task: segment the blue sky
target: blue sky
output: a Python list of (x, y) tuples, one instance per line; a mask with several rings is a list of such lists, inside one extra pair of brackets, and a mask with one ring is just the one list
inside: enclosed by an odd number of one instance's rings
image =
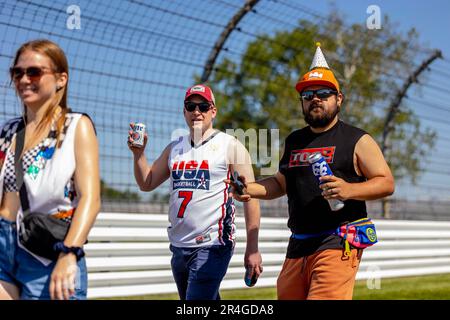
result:
[[(369, 1), (365, 0), (346, 0), (336, 2), (337, 7), (348, 17), (350, 21), (359, 22), (365, 22), (367, 15), (366, 10), (369, 5), (379, 5), (382, 15), (388, 14), (392, 21), (397, 22), (399, 29), (404, 31), (414, 27), (419, 33), (421, 38), (425, 43), (429, 43), (430, 47), (442, 49), (444, 53), (450, 54), (450, 38), (449, 34), (450, 28), (450, 2), (443, 0), (414, 1), (400, 0)], [(308, 5), (320, 11), (322, 8), (326, 8), (329, 1), (319, 0), (315, 0), (313, 5)]]
[(345, 16), (347, 24), (354, 23), (365, 23), (370, 14), (366, 13), (367, 8), (371, 5), (376, 5), (380, 8), (382, 16), (388, 15), (391, 22), (393, 22), (399, 31), (405, 32), (413, 28), (417, 30), (421, 44), (428, 48), (442, 50), (445, 59), (450, 60), (450, 1), (440, 0), (415, 1), (401, 0), (343, 0), (339, 1), (321, 0), (316, 0), (312, 1), (302, 1), (302, 4), (322, 14), (327, 14), (334, 6)]

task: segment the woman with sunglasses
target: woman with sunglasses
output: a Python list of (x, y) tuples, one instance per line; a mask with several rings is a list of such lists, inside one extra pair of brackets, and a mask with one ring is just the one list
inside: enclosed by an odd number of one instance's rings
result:
[[(11, 81), (23, 105), (23, 116), (6, 121), (0, 131), (0, 195), (1, 199), (0, 218), (0, 299), (85, 299), (87, 292), (87, 273), (83, 247), (100, 207), (100, 188), (98, 162), (98, 145), (93, 123), (88, 116), (72, 112), (67, 105), (69, 70), (65, 54), (56, 44), (48, 40), (35, 40), (23, 44), (16, 53), (10, 72)], [(52, 261), (28, 249), (17, 240), (17, 234), (22, 231), (23, 203), (28, 203), (30, 216), (35, 212), (47, 214), (58, 220), (65, 221), (70, 225), (64, 240), (54, 246), (56, 259)], [(23, 145), (22, 154), (15, 156), (17, 143)], [(18, 182), (17, 170), (23, 170), (23, 183)]]
[[(134, 170), (136, 181), (142, 191), (151, 191), (170, 178), (169, 222), (168, 232), (172, 254), (171, 267), (181, 300), (220, 300), (219, 290), (220, 284), (226, 272), (235, 247), (235, 207), (232, 199), (228, 194), (228, 185), (222, 182), (236, 170), (252, 182), (254, 178), (250, 158), (246, 148), (233, 137), (213, 128), (213, 121), (217, 113), (214, 96), (210, 88), (203, 85), (196, 85), (186, 90), (183, 114), (190, 132), (167, 146), (159, 158), (150, 166), (146, 160), (144, 150), (148, 138), (144, 136), (144, 148), (133, 146), (133, 132), (129, 131), (128, 144), (134, 156)], [(258, 248), (258, 237), (260, 213), (258, 200), (254, 200), (244, 205), (247, 234), (247, 246), (243, 263), (250, 271), (257, 278), (262, 271), (261, 258)]]

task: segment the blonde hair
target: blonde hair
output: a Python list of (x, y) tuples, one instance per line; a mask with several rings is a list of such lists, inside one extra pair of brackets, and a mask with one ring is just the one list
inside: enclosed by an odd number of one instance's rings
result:
[[(51, 100), (43, 117), (38, 124), (36, 128), (36, 132), (30, 140), (25, 142), (24, 151), (35, 145), (43, 134), (45, 130), (49, 128), (54, 118), (59, 106), (61, 109), (61, 113), (56, 123), (57, 145), (59, 144), (60, 136), (64, 128), (65, 118), (66, 114), (70, 111), (67, 104), (68, 81), (69, 73), (69, 69), (67, 59), (62, 49), (52, 41), (44, 39), (40, 39), (24, 43), (17, 51), (13, 63), (14, 67), (17, 63), (20, 56), (26, 51), (33, 51), (44, 55), (50, 59), (55, 73), (67, 73), (67, 81), (66, 85), (58, 90), (52, 100)], [(27, 108), (24, 103), (24, 118), (27, 122)]]

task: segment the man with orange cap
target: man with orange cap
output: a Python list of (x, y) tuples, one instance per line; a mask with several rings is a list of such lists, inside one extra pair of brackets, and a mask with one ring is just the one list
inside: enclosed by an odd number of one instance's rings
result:
[[(329, 67), (318, 44), (310, 70), (295, 84), (300, 96), (302, 110), (308, 126), (293, 132), (286, 138), (284, 154), (279, 165), (279, 171), (273, 176), (251, 183), (245, 183), (246, 191), (244, 195), (232, 194), (237, 200), (246, 201), (252, 198), (273, 199), (288, 194), (289, 214), (288, 226), (292, 232), (287, 249), (287, 255), (277, 281), (277, 293), (279, 299), (352, 299), (354, 282), (363, 250), (349, 245), (336, 231), (351, 222), (361, 219), (367, 218), (365, 200), (372, 200), (391, 195), (394, 191), (394, 179), (380, 149), (372, 137), (363, 130), (347, 124), (337, 118), (344, 99), (339, 84)], [(321, 185), (318, 184), (308, 161), (308, 156), (320, 152), (334, 174), (321, 177)], [(326, 200), (340, 200), (344, 202), (343, 208), (333, 212)]]

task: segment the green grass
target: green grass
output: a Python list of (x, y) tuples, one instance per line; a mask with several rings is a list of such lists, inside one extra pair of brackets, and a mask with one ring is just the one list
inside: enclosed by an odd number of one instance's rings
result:
[[(354, 292), (354, 300), (414, 300), (450, 300), (450, 274), (439, 275), (386, 279), (382, 279), (380, 289), (368, 289), (366, 280), (357, 281)], [(225, 300), (276, 300), (276, 288), (247, 288), (249, 289), (227, 290), (221, 290), (221, 298)], [(116, 299), (143, 300), (178, 300), (178, 294), (160, 294), (156, 295), (149, 295), (133, 297), (115, 298)]]
[(445, 274), (443, 275), (437, 275), (417, 277), (382, 279), (380, 289), (375, 289), (371, 290), (367, 288), (367, 281), (358, 281), (355, 287), (354, 296), (355, 300), (409, 300), (450, 300), (450, 274)]

